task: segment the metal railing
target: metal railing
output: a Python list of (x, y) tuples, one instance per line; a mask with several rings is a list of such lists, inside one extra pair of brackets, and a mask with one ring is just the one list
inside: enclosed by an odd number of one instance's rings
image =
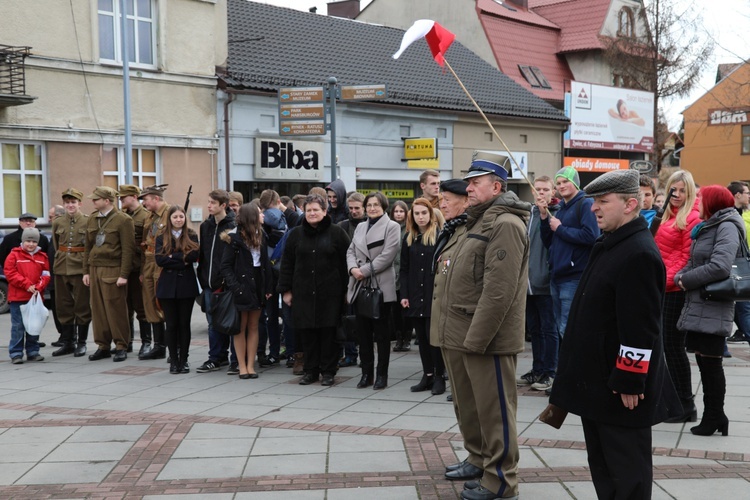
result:
[(26, 95), (25, 78), (25, 59), (30, 53), (31, 47), (25, 46), (10, 46), (0, 44), (0, 94), (13, 95)]

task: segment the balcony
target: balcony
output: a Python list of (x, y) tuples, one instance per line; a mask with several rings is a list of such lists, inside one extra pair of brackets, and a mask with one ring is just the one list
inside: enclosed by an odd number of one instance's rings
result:
[(0, 107), (23, 105), (31, 103), (36, 98), (26, 94), (25, 69), (25, 59), (30, 53), (30, 47), (17, 47), (4, 45), (0, 44)]

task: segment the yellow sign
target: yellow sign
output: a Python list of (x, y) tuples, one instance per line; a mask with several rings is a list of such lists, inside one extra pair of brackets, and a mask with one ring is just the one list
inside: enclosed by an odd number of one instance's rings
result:
[[(410, 189), (402, 189), (400, 190), (388, 189), (380, 191), (388, 198), (407, 199), (414, 199), (414, 190)], [(373, 189), (358, 189), (357, 191), (365, 196), (379, 190)]]
[(407, 168), (412, 169), (418, 169), (423, 170), (428, 169), (432, 169), (436, 170), (439, 169), (439, 158), (430, 158), (428, 159), (424, 159), (408, 160), (407, 164)]
[(406, 160), (421, 159), (433, 159), (438, 157), (437, 138), (417, 138), (415, 139), (404, 139), (404, 156)]

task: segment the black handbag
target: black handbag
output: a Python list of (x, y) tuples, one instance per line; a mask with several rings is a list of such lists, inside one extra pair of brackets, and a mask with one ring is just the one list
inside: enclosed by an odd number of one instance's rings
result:
[(700, 294), (702, 299), (706, 300), (723, 301), (750, 301), (750, 250), (747, 242), (739, 228), (741, 256), (735, 258), (730, 271), (730, 275), (725, 279), (710, 283), (701, 288)]
[(366, 283), (361, 286), (356, 298), (356, 314), (369, 319), (378, 320), (381, 318), (383, 299), (383, 295), (380, 289), (377, 281), (372, 263), (370, 261), (371, 272), (371, 276)]
[(213, 293), (212, 299), (211, 310), (213, 329), (217, 332), (231, 336), (238, 334), (240, 331), (240, 314), (237, 309), (234, 301), (234, 297), (231, 291), (226, 290)]

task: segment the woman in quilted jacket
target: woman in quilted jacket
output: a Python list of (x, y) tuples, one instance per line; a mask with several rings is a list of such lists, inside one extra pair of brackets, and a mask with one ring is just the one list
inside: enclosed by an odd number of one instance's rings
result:
[(674, 280), (676, 273), (685, 267), (690, 256), (691, 232), (700, 221), (694, 179), (688, 171), (678, 170), (667, 180), (666, 193), (673, 193), (664, 209), (661, 225), (655, 235), (655, 239), (666, 268), (666, 289), (663, 319), (663, 337), (666, 360), (673, 383), (683, 405), (683, 414), (669, 419), (665, 422), (674, 423), (697, 420), (697, 412), (693, 399), (690, 366), (685, 347), (685, 332), (678, 329), (677, 325), (685, 300), (685, 292), (677, 286)]
[(734, 300), (704, 300), (701, 296), (701, 289), (707, 284), (726, 279), (729, 275), (735, 258), (741, 255), (740, 245), (744, 248), (746, 235), (743, 221), (734, 207), (734, 198), (726, 187), (715, 185), (704, 187), (701, 193), (700, 215), (704, 221), (695, 227), (691, 234), (693, 241), (690, 258), (685, 267), (676, 274), (674, 281), (682, 289), (686, 291), (686, 299), (677, 327), (687, 332), (686, 345), (695, 356), (700, 372), (703, 389), (704, 411), (700, 425), (690, 428), (694, 435), (711, 436), (718, 430), (726, 437), (728, 433), (728, 419), (724, 412), (724, 401), (726, 390), (726, 381), (722, 365), (724, 342), (733, 330)]

